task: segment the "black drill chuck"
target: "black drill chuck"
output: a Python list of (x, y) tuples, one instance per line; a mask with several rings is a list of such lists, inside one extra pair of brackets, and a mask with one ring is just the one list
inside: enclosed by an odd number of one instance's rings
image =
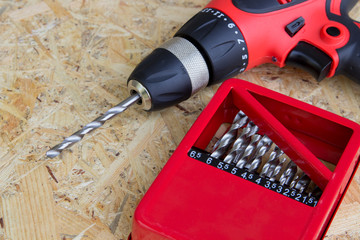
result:
[(206, 8), (191, 19), (176, 33), (174, 38), (164, 44), (156, 49), (141, 62), (133, 71), (128, 80), (128, 86), (130, 91), (139, 93), (142, 98), (142, 102), (144, 110), (157, 110), (165, 108), (181, 102), (187, 99), (201, 89), (208, 85), (218, 83), (246, 70), (248, 62), (248, 53), (246, 44), (241, 32), (229, 17), (217, 10), (209, 8)]
[(187, 99), (203, 87), (207, 86), (209, 79), (209, 74), (207, 65), (202, 55), (192, 43), (183, 38), (175, 37), (161, 46), (162, 47), (156, 49), (149, 55), (137, 66), (129, 77), (128, 86), (130, 90), (137, 92), (142, 96), (144, 110), (157, 110), (174, 105)]

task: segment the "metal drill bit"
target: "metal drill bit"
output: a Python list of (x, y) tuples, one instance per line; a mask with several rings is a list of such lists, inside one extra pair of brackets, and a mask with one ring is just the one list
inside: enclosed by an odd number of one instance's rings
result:
[(269, 147), (267, 146), (261, 146), (259, 150), (256, 152), (258, 152), (252, 160), (247, 164), (246, 168), (251, 172), (256, 172), (260, 166), (262, 161), (262, 157), (265, 155), (268, 150)]
[(247, 127), (243, 129), (239, 137), (238, 137), (233, 145), (232, 149), (231, 149), (229, 154), (224, 158), (224, 162), (229, 163), (230, 163), (235, 159), (236, 155), (241, 155), (245, 149), (247, 145), (250, 140), (249, 139), (246, 135), (250, 132), (250, 128)]
[(275, 181), (276, 177), (277, 178), (281, 171), (286, 160), (286, 158), (284, 157), (280, 159), (279, 160), (279, 164), (275, 166), (275, 168), (270, 178), (270, 181)]
[(246, 167), (247, 167), (250, 172), (256, 172), (260, 166), (262, 162), (262, 158), (270, 148), (272, 144), (272, 140), (268, 137), (265, 134), (260, 141), (258, 143), (256, 147), (256, 151), (254, 157), (249, 162)]
[(279, 160), (279, 158), (283, 153), (283, 151), (277, 146), (276, 146), (270, 155), (269, 159), (268, 160), (265, 165), (264, 165), (260, 174), (260, 176), (264, 177), (271, 178), (274, 176), (275, 170), (278, 165), (282, 163), (284, 163)]
[(141, 98), (139, 94), (134, 94), (129, 97), (114, 107), (110, 109), (104, 114), (85, 126), (80, 130), (76, 132), (70, 136), (64, 139), (63, 142), (55, 146), (49, 150), (46, 154), (48, 158), (53, 158), (59, 155), (64, 149), (68, 148), (77, 142), (79, 142), (85, 135), (102, 126), (106, 121), (123, 112), (129, 107), (135, 103)]
[(311, 181), (310, 177), (308, 176), (304, 173), (303, 173), (299, 180), (297, 182), (294, 187), (295, 189), (299, 190), (300, 193), (303, 193), (308, 187)]
[(314, 191), (312, 191), (307, 195), (310, 197), (314, 197), (318, 199), (320, 198), (322, 194), (322, 190), (317, 186), (312, 190)]
[(280, 184), (283, 185), (290, 186), (290, 185), (294, 178), (297, 172), (297, 168), (296, 164), (292, 161), (290, 161), (287, 166), (285, 170), (281, 176), (279, 180)]
[(294, 179), (292, 181), (290, 185), (290, 188), (294, 188), (294, 187), (299, 179), (300, 178), (299, 175), (296, 175)]
[(232, 124), (228, 132), (226, 132), (216, 145), (217, 145), (217, 149), (211, 154), (211, 157), (218, 158), (222, 157), (226, 152), (230, 146), (234, 141), (237, 135), (237, 132), (239, 128), (243, 127), (246, 123), (248, 119), (244, 112), (240, 111), (236, 114), (236, 115)]
[(251, 136), (253, 136), (258, 131), (258, 127), (252, 122), (249, 122), (240, 135), (236, 140), (233, 145), (229, 153), (225, 158), (224, 160), (227, 164), (232, 162), (237, 163), (237, 161), (242, 155), (247, 145), (251, 140)]
[(252, 138), (250, 144), (247, 145), (243, 153), (240, 155), (235, 156), (234, 162), (238, 162), (236, 163), (236, 167), (240, 168), (244, 168), (244, 167), (248, 161), (248, 160), (250, 157), (255, 151), (256, 147), (255, 143), (259, 141), (261, 139), (261, 135), (257, 134), (255, 134)]

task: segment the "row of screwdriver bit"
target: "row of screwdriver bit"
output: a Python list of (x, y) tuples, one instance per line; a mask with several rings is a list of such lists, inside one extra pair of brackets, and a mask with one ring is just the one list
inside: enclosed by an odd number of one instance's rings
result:
[(268, 136), (259, 134), (259, 128), (247, 117), (243, 111), (239, 111), (236, 115), (229, 129), (215, 144), (212, 150), (211, 157), (220, 159), (226, 163), (235, 165), (241, 169), (245, 169), (249, 172), (256, 173), (265, 178), (279, 183), (284, 186), (295, 189), (301, 193), (306, 193), (310, 196), (320, 197), (321, 191), (311, 180), (307, 175), (298, 168), (296, 164), (287, 157), (284, 153)]

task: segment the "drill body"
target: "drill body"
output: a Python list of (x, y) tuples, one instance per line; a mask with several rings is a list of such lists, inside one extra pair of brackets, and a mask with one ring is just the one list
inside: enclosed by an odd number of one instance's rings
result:
[(264, 63), (273, 63), (280, 67), (291, 65), (303, 68), (309, 72), (318, 80), (336, 75), (344, 75), (360, 83), (360, 23), (351, 19), (348, 14), (358, 1), (354, 0), (238, 0), (213, 0), (200, 12), (192, 18), (177, 32), (173, 38), (156, 49), (135, 68), (128, 81), (128, 86), (131, 92), (137, 92), (141, 97), (144, 110), (158, 110), (178, 103), (185, 100), (198, 91), (208, 85), (217, 83)]

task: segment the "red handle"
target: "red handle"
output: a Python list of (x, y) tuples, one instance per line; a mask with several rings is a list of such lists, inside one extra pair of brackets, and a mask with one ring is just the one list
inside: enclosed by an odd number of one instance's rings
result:
[[(348, 16), (341, 16), (341, 14), (347, 13), (354, 5), (355, 0), (340, 1), (320, 0), (294, 0), (288, 3), (282, 4), (280, 3), (289, 1), (264, 1), (264, 7), (256, 1), (256, 3), (249, 0), (214, 0), (209, 3), (207, 7), (219, 10), (223, 12), (233, 20), (241, 31), (248, 47), (249, 55), (249, 62), (248, 69), (264, 63), (273, 63), (282, 68), (285, 64), (288, 56), (291, 51), (296, 48), (299, 42), (305, 42), (317, 48), (331, 59), (331, 65), (326, 77), (329, 77), (342, 72), (337, 69), (340, 64), (344, 64), (345, 58), (349, 58), (349, 52), (344, 56), (339, 55), (339, 49), (342, 49), (348, 45), (350, 41), (359, 40), (357, 32), (353, 28), (357, 23), (345, 21)], [(296, 26), (296, 21), (301, 17), (304, 21), (304, 26), (300, 27), (296, 33), (292, 36), (286, 30), (287, 26), (292, 24)], [(337, 18), (332, 11), (340, 13)], [(355, 68), (360, 68), (358, 64)]]

